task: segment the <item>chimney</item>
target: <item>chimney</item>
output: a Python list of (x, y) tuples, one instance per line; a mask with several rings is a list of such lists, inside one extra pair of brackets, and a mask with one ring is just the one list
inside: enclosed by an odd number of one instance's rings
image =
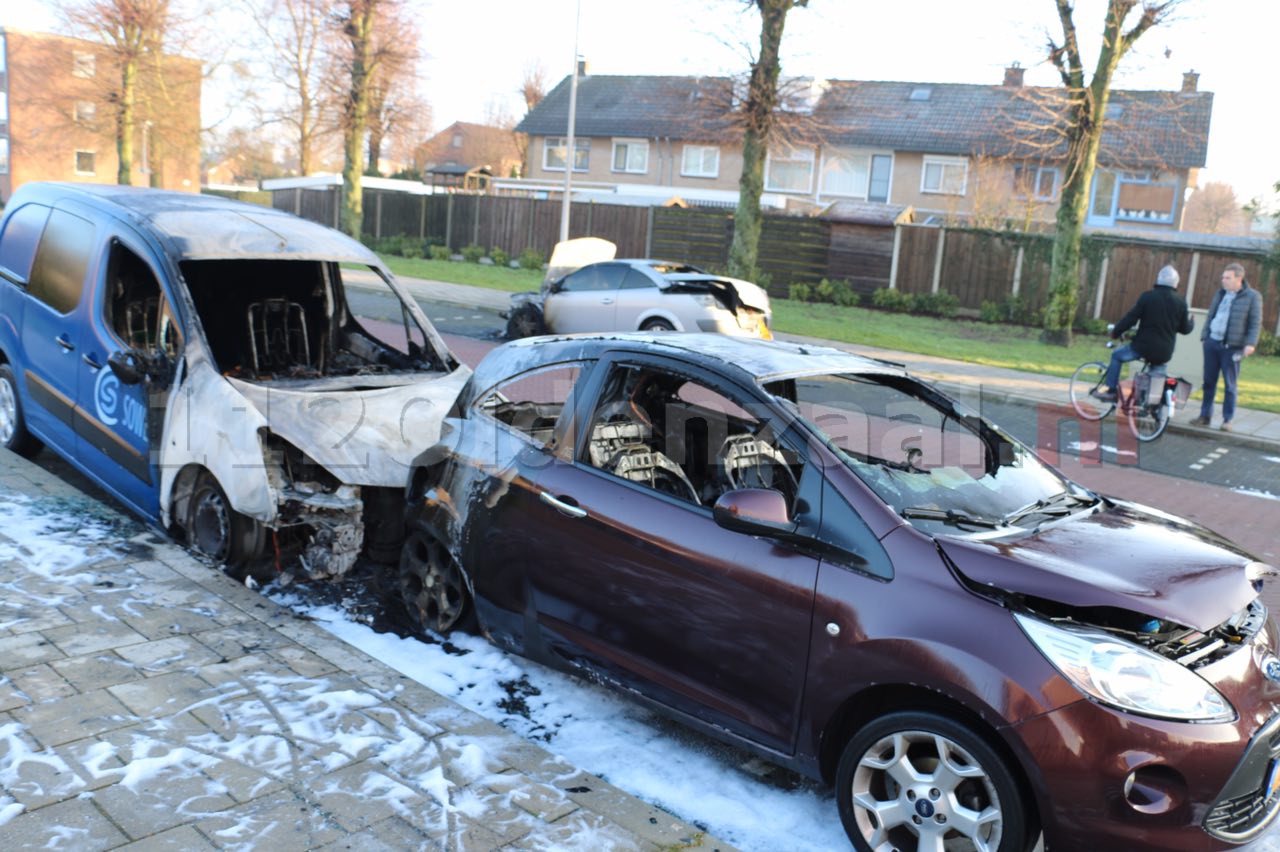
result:
[(1197, 90), (1199, 74), (1193, 70), (1183, 73), (1183, 77), (1181, 93), (1195, 93)]
[(1004, 77), (1003, 86), (1008, 87), (1022, 87), (1025, 69), (1021, 67), (1019, 62), (1014, 61), (1012, 65), (1006, 68)]
[(584, 59), (579, 59), (577, 63), (577, 73), (579, 77), (584, 77), (589, 75), (589, 63)]

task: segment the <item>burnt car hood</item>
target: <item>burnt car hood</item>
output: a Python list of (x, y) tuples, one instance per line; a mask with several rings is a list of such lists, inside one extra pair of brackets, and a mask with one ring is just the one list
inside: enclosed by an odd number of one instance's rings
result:
[(1016, 539), (983, 540), (937, 537), (938, 545), (962, 575), (973, 583), (1080, 607), (1117, 607), (1172, 621), (1203, 631), (1215, 628), (1257, 597), (1244, 567), (1252, 558), (1218, 535), (1198, 525), (1148, 507), (1126, 502), (1111, 502), (1100, 509), (1048, 526), (1033, 534)]
[(731, 303), (735, 301), (747, 307), (766, 312), (770, 310), (767, 292), (757, 285), (743, 280), (707, 274), (689, 273), (676, 273), (663, 276), (663, 280), (658, 284), (661, 290), (669, 292), (688, 292), (733, 293), (735, 298), (727, 300)]

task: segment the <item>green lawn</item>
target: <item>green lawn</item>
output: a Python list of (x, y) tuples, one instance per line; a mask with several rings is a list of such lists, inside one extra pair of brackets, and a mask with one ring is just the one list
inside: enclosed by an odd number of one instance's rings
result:
[[(945, 319), (776, 299), (772, 300), (775, 331), (953, 359), (961, 361), (1067, 377), (1085, 360), (1108, 360), (1103, 337), (1079, 336), (1069, 349), (1040, 343), (1038, 329), (957, 319)], [(468, 263), (381, 256), (395, 274), (508, 291), (537, 290), (543, 278), (540, 271), (518, 270)], [(1280, 413), (1280, 357), (1251, 357), (1241, 373), (1239, 404), (1244, 407)]]
[(381, 258), (395, 275), (433, 280), (513, 292), (538, 290), (543, 278), (543, 272), (539, 270), (514, 269), (474, 263), (407, 258), (394, 255), (380, 254)]

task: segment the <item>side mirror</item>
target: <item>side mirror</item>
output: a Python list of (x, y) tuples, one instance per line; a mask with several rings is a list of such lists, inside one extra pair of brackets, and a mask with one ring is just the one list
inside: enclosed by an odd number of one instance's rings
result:
[(129, 350), (118, 350), (110, 354), (107, 362), (108, 366), (124, 385), (135, 385), (141, 383), (147, 375), (141, 357)]
[(795, 529), (785, 498), (781, 492), (775, 490), (746, 488), (723, 493), (713, 506), (713, 518), (719, 526), (732, 531), (767, 537), (786, 537), (791, 535)]

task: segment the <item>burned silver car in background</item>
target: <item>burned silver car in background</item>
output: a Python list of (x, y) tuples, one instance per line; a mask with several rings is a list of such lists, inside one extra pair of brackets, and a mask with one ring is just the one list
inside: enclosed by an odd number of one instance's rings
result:
[(615, 259), (616, 245), (606, 240), (589, 237), (563, 241), (555, 247), (540, 291), (512, 294), (506, 334), (510, 340), (546, 333), (562, 334), (587, 332), (636, 331), (712, 332), (733, 336), (772, 339), (770, 298), (764, 289), (748, 281), (709, 273), (688, 264), (652, 259)]
[(28, 184), (9, 201), (0, 236), (0, 385), (13, 397), (4, 444), (28, 455), (46, 444), (133, 510), (186, 540), (194, 549), (234, 568), (336, 578), (350, 569), (363, 549), (375, 557), (395, 555), (401, 540), (399, 513), (408, 462), (438, 440), (441, 420), (471, 373), (455, 359), (422, 311), (367, 248), (331, 229), (271, 209), (204, 196), (111, 186)]

